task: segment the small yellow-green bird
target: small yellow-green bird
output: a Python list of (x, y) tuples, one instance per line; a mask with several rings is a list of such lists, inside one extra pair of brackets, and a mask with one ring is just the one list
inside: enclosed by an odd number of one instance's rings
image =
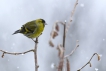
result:
[(46, 20), (41, 19), (38, 19), (28, 22), (21, 27), (22, 28), (18, 30), (13, 33), (14, 34), (20, 33), (26, 36), (27, 37), (32, 39), (35, 38), (39, 37), (42, 33), (45, 27), (45, 25), (47, 25), (45, 21)]

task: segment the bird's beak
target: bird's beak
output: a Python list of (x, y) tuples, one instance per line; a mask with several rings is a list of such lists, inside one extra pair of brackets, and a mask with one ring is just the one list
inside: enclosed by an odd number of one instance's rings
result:
[(18, 31), (15, 31), (12, 35), (19, 33), (20, 33), (20, 30), (16, 30)]
[(44, 24), (47, 25), (47, 23)]

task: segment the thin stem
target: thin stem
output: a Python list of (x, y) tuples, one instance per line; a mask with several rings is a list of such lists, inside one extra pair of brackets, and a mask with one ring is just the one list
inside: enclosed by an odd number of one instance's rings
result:
[(38, 71), (38, 67), (40, 66), (38, 66), (37, 57), (37, 48), (38, 42), (38, 38), (36, 38), (35, 45), (34, 53), (35, 63), (35, 71)]
[(30, 52), (34, 52), (34, 49), (33, 49), (23, 52), (18, 53), (14, 52), (9, 52), (2, 50), (0, 50), (2, 52), (3, 52), (2, 56), (1, 57), (3, 58), (5, 54), (16, 55), (26, 54), (26, 53)]
[(64, 30), (63, 37), (63, 48), (65, 48), (65, 42), (66, 30), (65, 32), (66, 26), (66, 21), (64, 24), (64, 28), (63, 32)]
[(67, 33), (71, 24), (73, 15), (74, 15), (75, 11), (76, 8), (78, 4), (78, 0), (76, 0), (74, 7), (71, 13), (70, 21), (67, 26), (66, 30), (66, 34)]
[(76, 47), (71, 51), (72, 52), (64, 56), (64, 58), (66, 58), (72, 55), (79, 46), (78, 41), (79, 43), (78, 39), (77, 42)]
[(61, 59), (60, 58), (60, 62), (62, 66), (61, 71), (62, 71), (64, 67), (63, 68), (64, 62), (64, 54), (65, 46), (65, 42), (66, 30), (65, 32), (66, 26), (66, 22), (62, 25), (64, 25), (63, 36), (63, 55)]
[(91, 63), (90, 63), (93, 57), (96, 55), (98, 56), (98, 60), (99, 62), (100, 58), (99, 54), (95, 53), (94, 53), (88, 62), (78, 70), (76, 71), (81, 71), (83, 68), (89, 64), (90, 64), (91, 67)]

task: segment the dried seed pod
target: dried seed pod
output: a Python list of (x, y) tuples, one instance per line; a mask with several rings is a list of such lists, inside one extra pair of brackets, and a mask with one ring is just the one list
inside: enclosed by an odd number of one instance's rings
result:
[(57, 35), (58, 37), (58, 35), (57, 31), (53, 31), (52, 39), (53, 38), (54, 39)]
[(50, 39), (49, 44), (51, 47), (54, 47), (54, 45), (52, 41)]
[(89, 61), (90, 67), (92, 67), (92, 65)]
[(98, 61), (100, 61), (100, 56), (101, 55), (97, 54), (98, 58)]
[(56, 22), (55, 29), (57, 31), (59, 31), (59, 26)]

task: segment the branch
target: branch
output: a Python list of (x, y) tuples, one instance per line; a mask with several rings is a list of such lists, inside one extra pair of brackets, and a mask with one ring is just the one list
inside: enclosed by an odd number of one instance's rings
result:
[(66, 61), (67, 71), (70, 71), (70, 63), (68, 58), (66, 58)]
[(76, 47), (72, 50), (70, 54), (67, 55), (63, 58), (66, 58), (72, 55), (79, 46), (78, 41), (79, 43), (78, 39), (77, 42)]
[(94, 53), (88, 62), (78, 70), (76, 71), (81, 71), (81, 69), (82, 69), (89, 64), (90, 64), (90, 68), (92, 66), (91, 63), (92, 58), (93, 58), (96, 54), (98, 58), (98, 62), (100, 59), (100, 55), (96, 53)]
[(65, 41), (66, 37), (65, 39), (66, 35), (66, 30), (65, 32), (66, 28), (66, 20), (63, 24), (64, 27), (63, 32), (63, 48), (62, 57), (60, 59), (58, 71), (63, 71), (64, 58), (64, 54), (65, 46)]
[(69, 22), (66, 29), (66, 33), (67, 33), (70, 25), (71, 25), (72, 19), (73, 16), (77, 5), (78, 5), (78, 0), (76, 0), (76, 2), (73, 9), (71, 13), (70, 22), (70, 24)]
[(66, 28), (66, 22), (62, 25), (64, 25), (63, 36), (63, 47), (65, 50), (65, 43), (66, 31), (65, 32)]
[(34, 40), (35, 44), (34, 52), (35, 64), (35, 71), (38, 71), (38, 67), (39, 67), (37, 60), (37, 47), (38, 43), (38, 39), (37, 37), (35, 42)]
[(2, 52), (3, 52), (2, 56), (1, 57), (3, 58), (5, 54), (17, 55), (25, 54), (29, 52), (33, 52), (32, 51), (34, 52), (34, 49), (30, 49), (32, 50), (24, 51), (26, 52), (16, 53), (9, 52), (2, 50), (0, 50)]

